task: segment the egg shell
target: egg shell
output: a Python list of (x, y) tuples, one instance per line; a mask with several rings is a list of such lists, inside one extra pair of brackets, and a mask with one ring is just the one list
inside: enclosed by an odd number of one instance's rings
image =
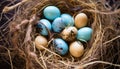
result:
[(85, 42), (90, 40), (92, 36), (92, 32), (93, 32), (92, 28), (86, 27), (82, 27), (84, 28), (81, 28), (78, 30), (77, 39), (82, 41), (86, 41)]
[(84, 13), (80, 13), (76, 15), (75, 18), (75, 25), (78, 29), (79, 28), (83, 27), (87, 25), (88, 19), (87, 15)]
[(48, 30), (51, 30), (51, 25), (50, 21), (49, 21), (46, 19), (41, 19), (37, 25), (37, 26), (40, 30), (40, 34), (46, 36), (48, 35)]
[(57, 53), (61, 55), (64, 55), (68, 53), (68, 45), (64, 40), (60, 38), (57, 38), (53, 40), (53, 45), (56, 52)]
[(73, 26), (69, 26), (71, 27), (67, 27), (61, 32), (61, 36), (64, 40), (68, 41), (72, 41), (76, 38), (77, 32), (77, 28)]
[(61, 13), (59, 9), (60, 8), (58, 8), (55, 6), (47, 6), (43, 11), (43, 13), (45, 17), (46, 18), (50, 20), (54, 20), (55, 18), (59, 17)]
[(50, 31), (51, 29), (51, 24), (49, 20), (45, 19), (41, 19), (39, 22), (43, 23)]
[(84, 51), (84, 47), (80, 41), (75, 41), (71, 43), (69, 49), (71, 55), (75, 57), (81, 57), (83, 55)]
[(38, 24), (38, 28), (41, 29), (39, 31), (41, 35), (46, 36), (48, 35), (48, 31), (45, 26), (45, 25), (42, 24)]
[(48, 45), (48, 43), (47, 39), (45, 37), (41, 36), (37, 36), (35, 39), (35, 47), (39, 50), (45, 50), (41, 47), (48, 47), (47, 43)]
[(73, 26), (74, 24), (74, 18), (69, 14), (62, 14), (61, 16), (63, 23), (64, 23), (68, 26)]
[(56, 18), (53, 22), (52, 25), (52, 27), (53, 31), (58, 33), (62, 31), (66, 26), (62, 21), (61, 17)]

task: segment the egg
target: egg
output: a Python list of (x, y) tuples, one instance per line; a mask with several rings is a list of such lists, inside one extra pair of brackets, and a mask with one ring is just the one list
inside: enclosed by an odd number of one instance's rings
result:
[(41, 19), (37, 25), (40, 30), (40, 34), (46, 36), (48, 35), (48, 30), (51, 30), (51, 25), (50, 21), (49, 21), (46, 19)]
[(64, 40), (68, 41), (72, 41), (76, 38), (77, 32), (77, 28), (73, 26), (69, 26), (71, 27), (67, 27), (61, 32), (61, 36)]
[(75, 18), (75, 25), (78, 29), (79, 28), (83, 27), (87, 25), (88, 19), (87, 15), (84, 13), (80, 13), (76, 15)]
[(43, 46), (44, 47), (48, 47), (47, 43), (48, 45), (48, 43), (47, 39), (45, 37), (41, 36), (37, 36), (35, 39), (35, 47), (39, 50), (43, 50), (45, 49), (41, 47)]
[(56, 52), (57, 53), (61, 55), (64, 55), (68, 53), (68, 45), (64, 40), (60, 38), (57, 38), (53, 40), (53, 46)]
[(63, 23), (64, 23), (68, 26), (73, 26), (74, 24), (74, 18), (69, 14), (62, 14), (61, 16)]
[(58, 8), (55, 6), (47, 6), (43, 11), (44, 17), (50, 20), (54, 20), (55, 18), (59, 17), (61, 13), (59, 9), (60, 8)]
[(53, 22), (52, 25), (52, 27), (53, 31), (58, 33), (62, 31), (66, 26), (62, 21), (61, 17), (56, 18)]
[(84, 47), (80, 41), (75, 41), (71, 43), (69, 49), (71, 55), (75, 57), (81, 57), (83, 55), (84, 51)]
[(49, 20), (45, 19), (41, 19), (40, 22), (44, 24), (50, 31), (51, 29), (51, 24)]
[(85, 42), (90, 40), (92, 35), (93, 30), (91, 30), (93, 29), (88, 27), (84, 27), (82, 28), (81, 28), (78, 30), (77, 39), (82, 41), (86, 41)]

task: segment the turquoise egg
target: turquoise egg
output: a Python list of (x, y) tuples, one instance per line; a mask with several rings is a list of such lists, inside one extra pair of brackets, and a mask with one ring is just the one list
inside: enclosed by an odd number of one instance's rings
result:
[(60, 38), (57, 38), (53, 40), (53, 45), (56, 52), (57, 53), (61, 55), (64, 55), (68, 53), (68, 45), (64, 40)]
[(51, 30), (51, 23), (46, 19), (41, 19), (37, 25), (40, 30), (40, 34), (46, 36), (48, 35), (48, 30)]
[(61, 13), (59, 9), (60, 8), (58, 8), (55, 6), (47, 6), (43, 11), (44, 17), (50, 20), (54, 20), (55, 18), (59, 17)]
[(85, 42), (90, 40), (92, 35), (93, 30), (91, 30), (93, 29), (88, 27), (84, 27), (82, 28), (81, 28), (78, 30), (77, 39), (81, 41), (85, 41)]
[(61, 17), (59, 17), (55, 19), (52, 24), (52, 28), (54, 32), (58, 33), (62, 31), (66, 26), (62, 21)]
[(44, 24), (50, 31), (51, 29), (51, 25), (50, 21), (49, 21), (46, 19), (41, 19), (40, 22)]
[(69, 14), (62, 14), (61, 16), (63, 23), (64, 23), (68, 26), (73, 26), (74, 25), (74, 21), (73, 17)]

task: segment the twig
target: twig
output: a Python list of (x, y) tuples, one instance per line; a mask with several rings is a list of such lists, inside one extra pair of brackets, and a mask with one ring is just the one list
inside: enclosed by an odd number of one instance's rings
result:
[(11, 69), (13, 69), (13, 65), (10, 53), (11, 52), (7, 49), (8, 50), (8, 54), (10, 59), (11, 67)]
[(27, 29), (27, 32), (25, 37), (24, 42), (25, 43), (31, 40), (31, 36), (30, 35), (32, 31), (32, 25), (30, 23)]
[(44, 67), (40, 62), (38, 58), (35, 58), (35, 61), (44, 69)]
[(93, 12), (101, 14), (115, 14), (120, 12), (119, 8), (118, 10), (108, 12), (107, 10), (107, 12), (96, 10), (88, 10), (86, 9), (83, 11), (87, 10), (85, 11)]
[(6, 13), (10, 11), (23, 4), (28, 1), (31, 1), (29, 0), (22, 0), (22, 1), (14, 5), (9, 7), (7, 6), (3, 9), (3, 13)]
[(51, 53), (54, 55), (59, 56), (57, 57), (63, 58), (61, 56), (55, 53), (48, 49), (43, 46), (40, 47)]
[(40, 51), (40, 56), (42, 57), (40, 57), (42, 61), (44, 68), (44, 69), (48, 69), (47, 68), (45, 61), (44, 61), (42, 53)]
[(118, 36), (110, 40), (103, 43), (103, 45), (104, 45), (113, 41), (119, 38), (120, 38), (120, 36)]
[(61, 63), (65, 65), (66, 66), (75, 67), (75, 66), (67, 63), (63, 61), (58, 61)]
[(30, 37), (32, 30), (32, 23), (34, 23), (36, 19), (36, 15), (32, 15), (34, 16), (29, 20), (29, 23), (26, 34), (24, 41), (24, 43), (25, 43), (31, 40), (31, 35)]
[(11, 68), (12, 69), (13, 69), (13, 65), (12, 60), (10, 53), (10, 52), (6, 47), (0, 46), (1, 47), (2, 47), (8, 51), (8, 55), (10, 60)]
[(93, 61), (95, 62), (90, 62), (85, 64), (81, 66), (77, 66), (75, 69), (85, 68), (86, 67), (90, 65), (97, 64), (97, 63), (106, 64), (114, 66), (120, 67), (120, 65), (118, 64), (114, 64), (109, 62), (101, 61)]
[(29, 20), (26, 19), (24, 20), (19, 24), (16, 26), (16, 29), (20, 29), (21, 27), (26, 25), (27, 23), (28, 25)]

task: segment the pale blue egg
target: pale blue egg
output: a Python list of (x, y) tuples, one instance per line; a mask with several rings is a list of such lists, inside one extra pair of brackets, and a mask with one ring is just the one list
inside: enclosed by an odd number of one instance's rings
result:
[(52, 27), (53, 31), (58, 33), (62, 31), (66, 26), (62, 21), (61, 17), (56, 18), (53, 22), (52, 25)]
[(81, 41), (89, 41), (91, 39), (92, 33), (93, 32), (92, 28), (86, 27), (82, 27), (84, 28), (81, 28), (78, 30), (77, 39)]
[(39, 30), (41, 35), (46, 36), (48, 35), (48, 31), (45, 26), (46, 25), (41, 24), (39, 24), (37, 25), (40, 30)]
[(40, 22), (44, 24), (50, 31), (51, 29), (51, 25), (50, 21), (49, 21), (46, 19), (41, 19)]
[(54, 20), (55, 18), (59, 17), (61, 13), (59, 9), (60, 8), (58, 8), (55, 6), (47, 6), (43, 11), (44, 17), (50, 20)]
[(57, 38), (53, 40), (53, 45), (55, 49), (56, 53), (61, 54), (59, 55), (64, 55), (68, 53), (68, 45), (64, 40), (60, 38)]
[(62, 14), (61, 16), (63, 23), (64, 23), (68, 26), (73, 26), (74, 25), (74, 21), (73, 17), (69, 14)]
[(48, 35), (48, 30), (51, 30), (51, 23), (46, 19), (41, 19), (38, 24), (39, 25), (37, 25), (40, 30), (40, 34), (46, 36)]

